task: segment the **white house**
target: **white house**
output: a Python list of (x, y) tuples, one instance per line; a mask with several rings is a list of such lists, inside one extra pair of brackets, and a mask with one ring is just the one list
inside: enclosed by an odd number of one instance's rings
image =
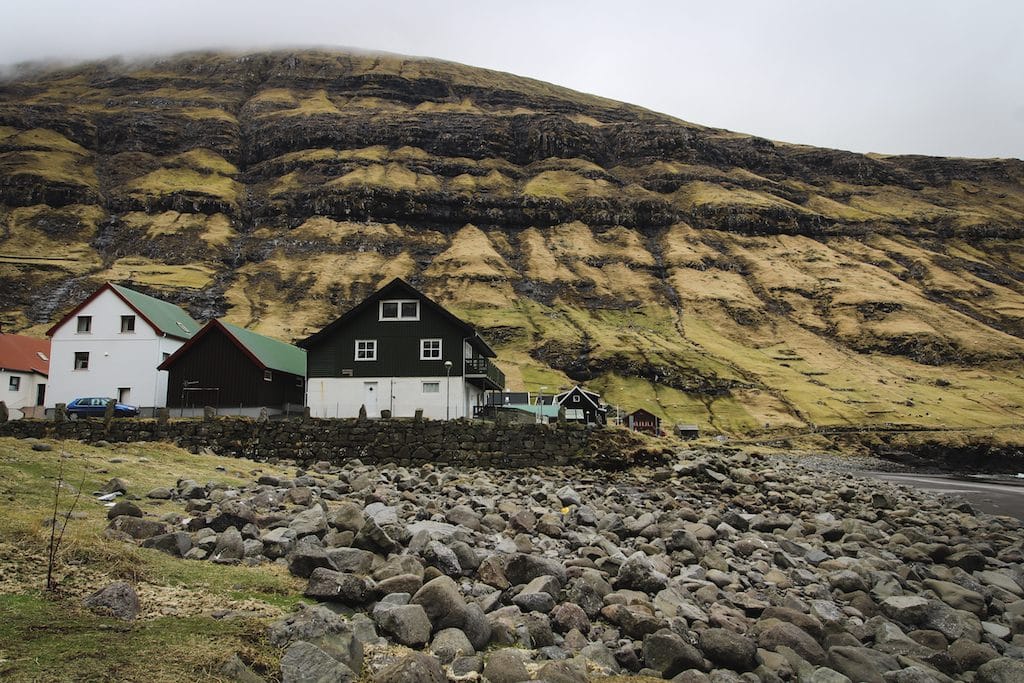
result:
[(395, 279), (323, 329), (296, 345), (307, 350), (306, 403), (313, 417), (355, 417), (364, 406), (369, 417), (379, 417), (382, 410), (390, 411), (393, 417), (412, 417), (418, 409), (429, 419), (451, 419), (473, 416), (474, 407), (483, 405), (485, 391), (504, 389), (504, 375), (492, 361), (496, 354), (473, 328), (402, 280)]
[(91, 295), (46, 332), (51, 337), (49, 385), (45, 403), (47, 409), (80, 397), (107, 397), (148, 410), (166, 405), (167, 372), (156, 370), (158, 366), (200, 329), (200, 325), (178, 306), (118, 285), (108, 283)]
[(41, 417), (47, 385), (50, 345), (48, 340), (16, 335), (0, 334), (0, 398), (7, 406), (10, 420), (24, 417)]

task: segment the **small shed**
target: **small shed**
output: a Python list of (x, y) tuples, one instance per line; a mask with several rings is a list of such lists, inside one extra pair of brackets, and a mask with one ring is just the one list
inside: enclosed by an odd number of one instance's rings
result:
[(182, 411), (197, 412), (207, 405), (232, 414), (257, 415), (262, 407), (273, 413), (302, 408), (305, 397), (306, 352), (297, 347), (218, 320), (212, 320), (158, 367), (168, 372), (167, 406)]
[(691, 439), (695, 439), (699, 437), (699, 427), (695, 424), (676, 424), (674, 431), (676, 436), (682, 439), (690, 440)]
[(661, 423), (660, 418), (646, 410), (642, 409), (638, 409), (626, 416), (626, 425), (630, 430), (650, 434), (656, 436), (661, 435)]

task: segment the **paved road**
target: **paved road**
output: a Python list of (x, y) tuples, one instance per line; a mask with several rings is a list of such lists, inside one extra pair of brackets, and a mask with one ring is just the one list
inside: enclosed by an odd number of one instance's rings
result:
[(864, 471), (863, 475), (936, 493), (936, 495), (953, 495), (961, 497), (970, 502), (978, 511), (993, 514), (1010, 516), (1024, 520), (1024, 479), (1004, 479), (957, 477), (942, 475)]

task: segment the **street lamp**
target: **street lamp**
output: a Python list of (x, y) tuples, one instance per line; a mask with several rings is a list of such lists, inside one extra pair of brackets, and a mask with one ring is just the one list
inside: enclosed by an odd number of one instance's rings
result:
[(537, 422), (542, 424), (544, 423), (543, 414), (543, 395), (544, 391), (548, 388), (545, 384), (539, 387), (538, 404), (538, 413)]
[(443, 361), (446, 372), (446, 420), (450, 420), (450, 374), (453, 364), (450, 360)]

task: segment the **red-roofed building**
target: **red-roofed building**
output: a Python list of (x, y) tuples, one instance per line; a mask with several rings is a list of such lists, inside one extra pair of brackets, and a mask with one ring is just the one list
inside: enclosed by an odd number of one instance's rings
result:
[(42, 416), (49, 366), (50, 344), (49, 340), (18, 335), (0, 334), (0, 398), (6, 405), (11, 419)]

